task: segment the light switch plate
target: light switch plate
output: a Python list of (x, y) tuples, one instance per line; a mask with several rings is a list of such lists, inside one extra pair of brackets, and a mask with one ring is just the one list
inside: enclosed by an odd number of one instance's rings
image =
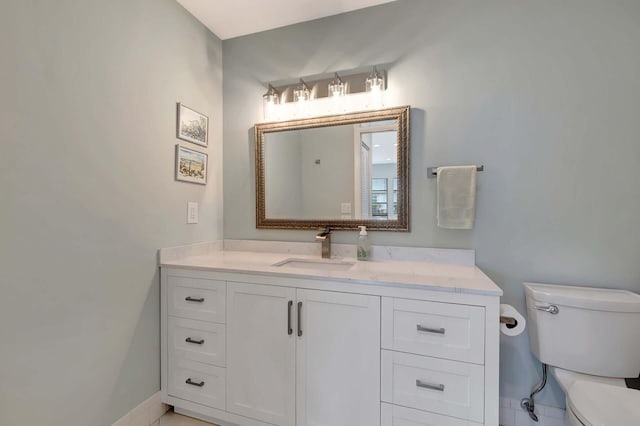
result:
[(351, 203), (341, 203), (341, 213), (345, 213), (347, 214), (351, 213), (352, 207)]
[(188, 202), (187, 205), (187, 224), (197, 224), (199, 219), (198, 204), (197, 202)]

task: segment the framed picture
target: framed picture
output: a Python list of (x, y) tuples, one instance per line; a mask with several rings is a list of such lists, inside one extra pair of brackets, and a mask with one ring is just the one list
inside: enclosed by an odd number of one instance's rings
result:
[(196, 183), (205, 185), (207, 181), (208, 167), (208, 155), (204, 153), (187, 148), (176, 143), (176, 152), (175, 179), (181, 181)]
[(177, 105), (177, 123), (176, 134), (177, 138), (185, 141), (204, 146), (208, 146), (208, 122), (209, 120), (207, 116), (187, 107), (179, 102)]

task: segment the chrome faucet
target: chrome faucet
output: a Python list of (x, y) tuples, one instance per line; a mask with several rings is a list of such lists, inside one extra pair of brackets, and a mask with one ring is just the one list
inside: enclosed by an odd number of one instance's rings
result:
[(329, 227), (320, 228), (320, 232), (315, 237), (316, 241), (320, 241), (322, 243), (321, 254), (321, 258), (331, 258), (331, 231)]

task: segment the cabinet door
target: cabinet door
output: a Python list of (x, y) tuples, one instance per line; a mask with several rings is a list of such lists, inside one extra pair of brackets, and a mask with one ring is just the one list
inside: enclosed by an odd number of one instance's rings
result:
[(297, 426), (329, 425), (334, 426), (380, 426), (380, 297), (372, 296), (298, 289), (297, 295), (300, 323), (296, 334), (298, 340), (296, 349), (297, 387), (296, 393), (297, 413)]
[[(229, 282), (227, 292), (227, 411), (279, 426), (293, 426), (295, 422), (295, 342), (295, 303), (295, 289), (283, 287), (235, 283)], [(289, 328), (289, 311), (291, 315), (291, 334)]]

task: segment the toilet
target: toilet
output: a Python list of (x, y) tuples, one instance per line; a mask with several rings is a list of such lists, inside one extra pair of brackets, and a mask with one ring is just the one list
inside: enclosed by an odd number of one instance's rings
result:
[(626, 378), (637, 378), (640, 373), (640, 295), (629, 291), (532, 283), (524, 283), (525, 290), (531, 351), (543, 363), (548, 365), (549, 369), (566, 394), (566, 411), (571, 426), (631, 426), (640, 425), (640, 390), (628, 388)]

